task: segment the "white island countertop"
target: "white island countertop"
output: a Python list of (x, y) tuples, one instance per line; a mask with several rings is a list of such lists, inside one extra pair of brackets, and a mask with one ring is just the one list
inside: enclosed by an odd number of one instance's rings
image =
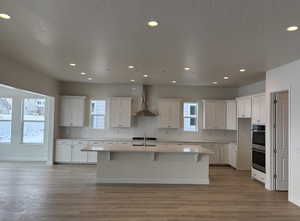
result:
[(174, 144), (168, 143), (170, 144), (158, 144), (155, 146), (134, 146), (130, 144), (103, 144), (95, 146), (86, 146), (86, 147), (81, 150), (83, 151), (106, 152), (146, 152), (167, 153), (188, 153), (209, 154), (213, 154), (213, 152), (197, 144)]

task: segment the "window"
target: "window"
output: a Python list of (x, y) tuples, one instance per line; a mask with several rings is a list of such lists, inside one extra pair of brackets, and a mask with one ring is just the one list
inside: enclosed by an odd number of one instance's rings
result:
[(196, 103), (184, 103), (183, 113), (184, 121), (184, 131), (198, 131), (198, 104)]
[(0, 98), (0, 143), (11, 143), (11, 134), (12, 116), (12, 98)]
[(39, 144), (44, 143), (45, 120), (45, 99), (27, 98), (25, 100), (24, 98), (23, 109), (23, 140), (22, 138), (23, 143), (30, 143)]
[(104, 129), (105, 127), (105, 120), (106, 108), (106, 104), (105, 100), (91, 100), (91, 106), (90, 111), (91, 109), (90, 116), (90, 124), (92, 128), (97, 129)]

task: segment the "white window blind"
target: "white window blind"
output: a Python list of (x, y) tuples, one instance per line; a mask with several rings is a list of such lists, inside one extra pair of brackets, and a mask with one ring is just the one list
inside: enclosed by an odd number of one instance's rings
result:
[(198, 131), (198, 104), (196, 103), (185, 102), (184, 105), (183, 109), (184, 127), (184, 131)]
[(12, 98), (0, 98), (0, 143), (11, 143), (11, 138), (12, 112)]
[(106, 101), (104, 100), (91, 100), (91, 106), (90, 111), (91, 109), (90, 116), (90, 122), (91, 128), (98, 129), (103, 129), (105, 128), (105, 124), (106, 106)]

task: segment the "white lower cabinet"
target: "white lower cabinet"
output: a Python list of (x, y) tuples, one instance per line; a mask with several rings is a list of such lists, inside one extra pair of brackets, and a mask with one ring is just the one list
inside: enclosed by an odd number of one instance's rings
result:
[(68, 140), (64, 141), (65, 140), (60, 140), (56, 142), (55, 157), (55, 162), (59, 162), (64, 163), (71, 162), (71, 149), (72, 141)]
[(89, 144), (88, 141), (68, 140), (58, 140), (56, 141), (55, 162), (60, 163), (96, 163), (97, 161), (97, 153), (95, 152), (85, 152), (81, 151), (85, 146)]
[(228, 163), (231, 167), (236, 168), (237, 168), (237, 145), (235, 143), (232, 143), (228, 144)]
[(87, 152), (80, 151), (87, 145), (88, 145), (88, 142), (84, 141), (74, 141), (72, 142), (71, 153), (71, 162), (76, 163), (86, 163), (87, 161)]
[(216, 143), (208, 144), (206, 143), (201, 145), (204, 145), (202, 146), (212, 151), (214, 153), (210, 155), (210, 157), (209, 161), (211, 165), (229, 165), (233, 167), (234, 168), (236, 168), (237, 160), (237, 146), (235, 143), (223, 144)]
[(97, 152), (88, 152), (87, 155), (87, 162), (90, 163), (97, 163)]

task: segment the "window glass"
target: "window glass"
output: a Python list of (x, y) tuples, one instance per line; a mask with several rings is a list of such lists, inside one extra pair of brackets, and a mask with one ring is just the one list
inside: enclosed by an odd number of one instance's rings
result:
[(12, 115), (12, 98), (0, 98), (0, 143), (10, 143), (11, 141), (11, 133)]
[(29, 143), (40, 144), (44, 143), (45, 121), (45, 99), (27, 98), (25, 100), (24, 98), (23, 113), (23, 140), (22, 138), (23, 143)]
[(198, 119), (198, 104), (196, 103), (191, 103), (187, 102), (185, 103), (184, 104), (184, 108), (183, 106), (184, 112), (183, 110), (184, 118), (184, 131), (198, 131), (198, 127), (197, 123)]
[(104, 129), (105, 127), (105, 120), (106, 108), (106, 104), (105, 100), (91, 100), (91, 111), (90, 115), (91, 127), (95, 129)]
[(45, 119), (45, 99), (33, 99), (29, 98), (31, 99), (24, 99), (24, 120), (35, 121), (44, 121)]
[(23, 127), (23, 143), (32, 143), (36, 144), (40, 143), (44, 143), (44, 126), (45, 128), (44, 122), (35, 122), (31, 121), (33, 122), (24, 122)]

